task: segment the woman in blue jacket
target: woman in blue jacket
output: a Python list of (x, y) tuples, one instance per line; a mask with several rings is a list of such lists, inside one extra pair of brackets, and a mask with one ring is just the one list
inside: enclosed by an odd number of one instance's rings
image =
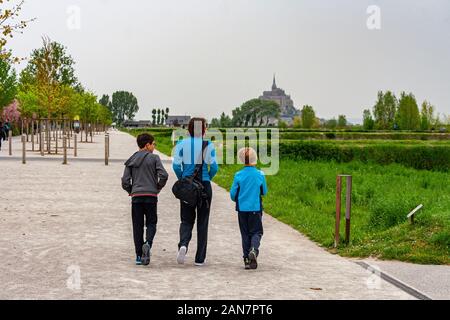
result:
[(202, 157), (203, 143), (206, 130), (206, 120), (202, 118), (192, 118), (188, 127), (189, 137), (177, 143), (175, 150), (173, 164), (173, 169), (179, 179), (193, 176), (197, 164), (203, 163), (199, 176), (197, 180), (201, 181), (206, 193), (206, 199), (198, 207), (191, 207), (180, 201), (180, 214), (181, 218), (180, 231), (180, 241), (178, 247), (177, 263), (184, 264), (190, 241), (192, 237), (192, 231), (197, 218), (197, 251), (195, 261), (195, 266), (204, 266), (206, 258), (210, 209), (212, 198), (212, 192), (211, 181), (218, 171), (218, 167), (214, 145), (212, 142), (208, 142)]

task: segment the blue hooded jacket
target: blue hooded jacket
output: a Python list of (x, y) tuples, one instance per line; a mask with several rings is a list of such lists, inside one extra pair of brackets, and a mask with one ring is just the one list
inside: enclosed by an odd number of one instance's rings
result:
[[(173, 164), (173, 169), (178, 179), (183, 179), (181, 178), (192, 176), (194, 173), (196, 165), (201, 163), (201, 155), (203, 138), (190, 137), (178, 142), (175, 149)], [(216, 151), (212, 142), (208, 142), (208, 146), (206, 148), (204, 156), (204, 164), (202, 170), (202, 181), (211, 181), (218, 172), (218, 165), (216, 159)]]
[(263, 212), (262, 200), (262, 196), (266, 195), (268, 191), (265, 176), (263, 172), (255, 167), (251, 166), (247, 166), (235, 174), (233, 184), (230, 193), (231, 199), (236, 202), (236, 210), (239, 212)]

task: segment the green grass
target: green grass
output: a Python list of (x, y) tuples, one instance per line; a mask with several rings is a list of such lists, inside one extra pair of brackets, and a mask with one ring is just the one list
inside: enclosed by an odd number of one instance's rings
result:
[[(341, 244), (336, 251), (340, 255), (351, 257), (376, 257), (382, 259), (407, 261), (424, 264), (450, 264), (450, 172), (436, 172), (407, 168), (399, 164), (384, 165), (354, 161), (343, 163), (328, 161), (311, 161), (282, 158), (279, 173), (275, 176), (267, 176), (269, 193), (264, 200), (265, 212), (298, 230), (322, 246), (334, 252), (335, 196), (336, 174), (353, 174), (351, 244)], [(235, 173), (242, 166), (236, 165), (222, 165), (214, 181), (229, 191)], [(134, 135), (147, 131), (156, 136), (159, 151), (168, 154), (171, 150), (170, 131), (138, 130), (127, 131)], [(415, 225), (410, 225), (405, 216), (419, 204), (423, 204), (424, 208), (418, 212)], [(342, 240), (345, 222), (342, 221), (341, 232)]]
[(136, 137), (142, 133), (149, 133), (154, 136), (157, 146), (157, 150), (165, 154), (170, 155), (172, 150), (172, 144), (171, 140), (172, 130), (170, 129), (159, 128), (157, 129), (120, 129), (124, 132), (126, 132)]
[[(396, 164), (385, 166), (374, 164), (370, 165), (355, 161), (350, 163), (342, 164), (330, 162), (316, 162), (283, 160), (278, 175), (267, 177), (269, 193), (264, 201), (265, 211), (279, 220), (292, 226), (323, 246), (331, 249), (334, 243), (335, 199), (336, 175), (342, 173), (353, 174), (352, 232), (350, 245), (341, 244), (337, 251), (343, 256), (360, 257), (374, 256), (383, 259), (392, 259), (427, 264), (450, 264), (450, 177), (448, 173), (422, 171), (405, 168)], [(215, 182), (229, 190), (234, 174), (240, 167), (236, 165), (228, 165), (221, 168)], [(417, 214), (416, 225), (410, 225), (405, 216), (419, 204), (424, 204), (424, 208)], [(344, 221), (342, 221), (341, 238), (343, 239)]]

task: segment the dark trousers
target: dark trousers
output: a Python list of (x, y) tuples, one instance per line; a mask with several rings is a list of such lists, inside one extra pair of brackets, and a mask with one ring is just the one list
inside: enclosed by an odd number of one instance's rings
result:
[(202, 182), (207, 195), (207, 202), (203, 200), (202, 206), (198, 207), (191, 207), (181, 202), (181, 207), (180, 214), (181, 218), (180, 231), (180, 239), (179, 248), (183, 246), (189, 247), (189, 243), (192, 237), (192, 231), (197, 218), (197, 251), (195, 259), (195, 263), (203, 263), (206, 258), (208, 234), (208, 230), (210, 211), (210, 207), (212, 199), (212, 190), (210, 182)]
[(257, 254), (259, 254), (259, 250), (260, 244), (263, 234), (262, 213), (258, 212), (238, 212), (239, 221), (239, 225), (242, 238), (243, 256), (245, 258), (247, 258), (252, 248), (256, 250)]
[[(157, 203), (132, 203), (132, 212), (133, 232), (136, 255), (138, 256), (142, 256), (142, 247), (144, 243), (144, 224), (147, 229), (146, 236), (146, 240), (151, 248), (156, 233), (158, 217), (157, 216)], [(145, 218), (145, 224), (144, 221), (144, 216)]]

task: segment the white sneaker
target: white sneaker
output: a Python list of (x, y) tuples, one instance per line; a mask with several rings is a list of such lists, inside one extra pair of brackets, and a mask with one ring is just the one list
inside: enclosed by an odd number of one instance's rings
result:
[(185, 246), (183, 246), (179, 249), (177, 257), (177, 263), (180, 264), (184, 264), (185, 262), (185, 260), (187, 249)]
[(205, 262), (201, 263), (195, 263), (195, 266), (197, 266), (201, 267), (205, 265)]

